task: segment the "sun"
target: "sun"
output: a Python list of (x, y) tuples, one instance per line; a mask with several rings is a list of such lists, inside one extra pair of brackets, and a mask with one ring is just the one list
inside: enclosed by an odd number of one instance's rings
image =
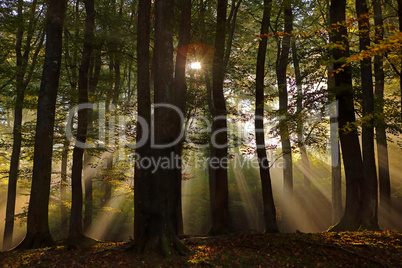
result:
[(202, 62), (192, 62), (190, 65), (191, 69), (195, 69), (198, 70), (202, 68), (201, 63)]

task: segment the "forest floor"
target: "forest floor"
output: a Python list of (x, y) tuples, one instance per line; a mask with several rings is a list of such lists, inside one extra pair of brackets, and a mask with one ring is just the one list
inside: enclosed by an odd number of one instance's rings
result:
[(174, 255), (166, 259), (154, 255), (136, 256), (131, 252), (127, 251), (128, 243), (101, 243), (85, 249), (67, 249), (63, 246), (35, 250), (6, 252), (0, 252), (0, 267), (137, 267), (289, 267), (402, 267), (402, 232), (383, 231), (381, 232), (357, 232), (323, 233), (306, 234), (302, 233), (265, 235), (261, 234), (242, 234), (214, 237), (193, 237), (182, 240), (192, 251), (192, 255), (188, 256)]

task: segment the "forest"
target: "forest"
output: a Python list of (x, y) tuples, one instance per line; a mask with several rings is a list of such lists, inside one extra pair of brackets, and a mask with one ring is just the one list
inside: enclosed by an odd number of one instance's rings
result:
[(389, 231), (399, 233), (402, 229), (402, 141), (399, 136), (402, 130), (402, 0), (282, 0), (110, 0), (13, 0), (0, 2), (0, 247), (3, 251), (45, 248), (62, 244), (72, 248), (80, 248), (102, 241), (119, 243), (126, 241), (137, 255), (153, 252), (169, 257), (173, 251), (185, 255), (191, 251), (182, 238), (227, 236), (234, 234), (282, 234), (325, 233), (333, 239), (332, 233), (343, 232)]

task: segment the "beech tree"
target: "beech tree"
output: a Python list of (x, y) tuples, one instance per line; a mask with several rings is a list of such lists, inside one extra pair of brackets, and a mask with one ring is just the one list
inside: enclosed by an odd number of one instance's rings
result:
[[(72, 204), (69, 229), (69, 242), (73, 246), (83, 239), (82, 210), (83, 203), (82, 190), (82, 178), (84, 147), (82, 145), (86, 143), (88, 122), (87, 109), (80, 108), (78, 112), (78, 117), (77, 140), (74, 148), (73, 155), (72, 178)], [(79, 71), (78, 86), (79, 104), (88, 104), (88, 80), (89, 64), (93, 47), (93, 41), (95, 22), (95, 17), (94, 0), (86, 0), (84, 1), (86, 12), (86, 16), (84, 40), (81, 63)]]
[(264, 6), (263, 19), (261, 25), (260, 39), (257, 58), (256, 79), (255, 110), (255, 133), (258, 159), (259, 165), (261, 185), (262, 189), (264, 214), (265, 228), (265, 233), (274, 233), (278, 232), (278, 228), (276, 220), (276, 210), (273, 198), (269, 162), (266, 151), (264, 128), (264, 102), (265, 104), (264, 90), (265, 62), (266, 58), (267, 42), (268, 36), (263, 36), (268, 33), (270, 22), (272, 0), (264, 0)]
[[(364, 181), (362, 187), (362, 201), (363, 203), (362, 220), (360, 228), (364, 229), (377, 230), (379, 229), (377, 216), (378, 196), (377, 176), (374, 152), (374, 97), (373, 92), (372, 63), (370, 58), (366, 58), (360, 61), (361, 83), (363, 96), (362, 101), (363, 118), (365, 118), (362, 128), (362, 146), (364, 173)], [(368, 8), (366, 0), (356, 0), (356, 7), (359, 29), (359, 41), (360, 51), (366, 50), (370, 45), (370, 33), (369, 28), (370, 24), (368, 16)]]
[[(288, 214), (292, 206), (293, 192), (293, 168), (292, 153), (288, 120), (289, 113), (287, 79), (287, 70), (289, 58), (289, 53), (291, 45), (291, 35), (293, 28), (293, 17), (292, 13), (291, 0), (283, 0), (284, 24), (284, 35), (280, 43), (278, 41), (278, 47), (276, 67), (276, 72), (279, 95), (279, 114), (281, 117), (279, 125), (281, 139), (283, 163), (283, 179), (284, 183), (282, 205), (284, 208), (283, 216), (284, 220), (284, 224), (288, 219)], [(285, 230), (289, 229), (285, 225)]]
[(212, 109), (211, 113), (213, 117), (212, 127), (211, 131), (213, 135), (212, 138), (211, 159), (218, 160), (219, 164), (210, 168), (210, 190), (212, 221), (212, 225), (209, 234), (214, 235), (222, 234), (228, 232), (228, 188), (227, 165), (225, 165), (228, 151), (227, 145), (228, 141), (227, 134), (227, 115), (225, 97), (224, 99), (223, 85), (225, 73), (224, 59), (227, 21), (226, 17), (227, 7), (227, 0), (218, 0), (217, 5), (217, 17), (214, 50), (214, 55), (212, 71), (213, 75), (212, 80)]
[(52, 154), (53, 146), (53, 128), (54, 124), (56, 99), (58, 88), (61, 63), (63, 25), (66, 8), (66, 0), (50, 0), (48, 8), (46, 32), (46, 47), (42, 78), (38, 101), (37, 112), (37, 121), (35, 139), (31, 194), (28, 208), (27, 229), (27, 233), (25, 238), (17, 247), (17, 249), (23, 249), (44, 247), (54, 245), (49, 229), (48, 216), (48, 211), (51, 175)]
[(339, 0), (335, 1), (331, 1), (330, 10), (330, 20), (331, 26), (330, 39), (331, 43), (340, 45), (340, 47), (334, 46), (331, 51), (334, 62), (334, 87), (330, 90), (336, 97), (338, 109), (339, 135), (346, 178), (346, 202), (343, 216), (339, 223), (329, 229), (331, 231), (358, 230), (360, 226), (362, 217), (361, 213), (361, 191), (364, 180), (364, 172), (359, 140), (356, 127), (352, 127), (355, 121), (355, 111), (354, 107), (351, 69), (350, 65), (345, 66), (344, 68), (340, 69), (344, 62), (349, 56), (349, 45), (347, 37), (348, 35), (345, 22), (346, 0)]
[[(137, 127), (136, 140), (137, 144), (136, 151), (136, 161), (134, 175), (134, 235), (135, 241), (138, 241), (143, 232), (143, 220), (141, 211), (142, 199), (147, 197), (142, 195), (141, 187), (145, 187), (146, 179), (151, 175), (149, 170), (137, 164), (141, 162), (142, 157), (147, 157), (150, 153), (150, 149), (149, 138), (151, 122), (151, 104), (150, 81), (150, 49), (151, 11), (151, 0), (140, 0), (138, 4), (138, 16), (137, 37), (137, 94), (138, 98), (137, 119)], [(143, 144), (138, 145), (145, 137)], [(138, 118), (143, 118), (143, 121), (138, 120)]]
[[(390, 223), (391, 200), (389, 167), (388, 150), (388, 145), (386, 133), (386, 125), (384, 115), (384, 98), (385, 76), (383, 60), (384, 60), (384, 56), (380, 55), (374, 55), (375, 88), (376, 106), (377, 112), (381, 113), (376, 126), (376, 134), (377, 152), (378, 158), (377, 162), (378, 170), (380, 205), (385, 224), (387, 227)], [(382, 42), (384, 35), (384, 27), (382, 11), (382, 5), (381, 1), (374, 0), (373, 2), (375, 29), (376, 43)]]
[[(17, 29), (15, 46), (16, 62), (16, 73), (15, 77), (16, 83), (16, 94), (14, 112), (13, 137), (12, 156), (11, 154), (9, 177), (7, 199), (6, 218), (4, 232), (3, 249), (7, 249), (12, 247), (12, 240), (14, 227), (15, 207), (17, 183), (22, 142), (22, 134), (23, 104), (25, 96), (25, 92), (32, 78), (33, 73), (37, 64), (37, 59), (42, 47), (44, 40), (44, 33), (40, 29), (38, 39), (34, 41), (36, 28), (33, 26), (40, 21), (36, 15), (37, 7), (37, 1), (31, 1), (29, 8), (29, 12), (24, 12), (24, 1), (20, 0), (17, 3)], [(32, 63), (29, 62), (29, 55), (32, 55)]]
[[(180, 241), (177, 236), (175, 223), (177, 219), (177, 211), (179, 204), (179, 190), (177, 182), (178, 177), (177, 173), (179, 170), (174, 162), (176, 153), (174, 141), (177, 139), (177, 120), (174, 114), (174, 110), (167, 106), (175, 104), (175, 98), (173, 72), (173, 31), (174, 15), (173, 17), (174, 4), (174, 0), (157, 0), (155, 3), (155, 30), (154, 53), (154, 96), (155, 110), (153, 119), (155, 128), (151, 135), (154, 135), (154, 140), (157, 147), (150, 148), (145, 157), (152, 157), (169, 163), (168, 167), (156, 166), (154, 173), (148, 173), (146, 178), (142, 173), (139, 182), (140, 200), (139, 198), (142, 223), (140, 235), (135, 250), (140, 253), (148, 251), (157, 251), (165, 256), (169, 256), (171, 247), (183, 254), (187, 254), (189, 250)], [(149, 7), (145, 2), (143, 8)]]
[[(186, 99), (187, 93), (186, 72), (186, 68), (188, 52), (188, 46), (190, 42), (191, 18), (191, 9), (192, 5), (191, 0), (181, 0), (180, 2), (181, 18), (178, 47), (176, 53), (175, 75), (174, 79), (175, 95), (175, 103), (182, 115), (186, 115)], [(181, 138), (176, 147), (176, 154), (179, 160), (177, 176), (177, 186), (179, 190), (179, 196), (180, 196), (177, 214), (177, 220), (176, 229), (177, 234), (183, 234), (182, 204), (181, 199), (182, 193), (181, 189), (182, 179), (182, 147), (183, 141)], [(182, 127), (182, 123), (180, 119), (176, 118), (177, 128), (179, 131)]]

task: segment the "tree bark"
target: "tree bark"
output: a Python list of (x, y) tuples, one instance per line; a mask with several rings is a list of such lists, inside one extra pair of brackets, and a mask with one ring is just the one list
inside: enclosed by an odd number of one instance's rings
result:
[(283, 4), (284, 6), (284, 36), (278, 50), (278, 59), (276, 67), (276, 71), (279, 94), (279, 109), (280, 121), (279, 125), (281, 140), (283, 160), (283, 197), (282, 204), (283, 208), (282, 223), (285, 231), (290, 231), (287, 225), (289, 220), (288, 217), (291, 207), (292, 209), (293, 191), (293, 167), (291, 146), (289, 129), (287, 124), (288, 120), (288, 100), (287, 77), (287, 69), (291, 40), (291, 33), (293, 29), (293, 18), (291, 6), (291, 0), (284, 0)]
[(178, 239), (175, 226), (177, 219), (177, 211), (180, 197), (177, 185), (178, 170), (175, 160), (177, 158), (174, 142), (177, 138), (177, 132), (174, 111), (170, 108), (162, 105), (174, 105), (173, 52), (173, 22), (174, 0), (155, 0), (155, 28), (154, 61), (155, 70), (154, 81), (154, 87), (155, 91), (154, 100), (155, 105), (154, 120), (154, 130), (151, 135), (154, 135), (155, 144), (151, 151), (144, 156), (151, 157), (156, 161), (160, 160), (165, 162), (166, 166), (154, 166), (154, 172), (148, 172), (147, 177), (141, 177), (139, 183), (140, 201), (140, 207), (142, 214), (142, 222), (140, 238), (136, 247), (136, 252), (141, 253), (148, 251), (158, 252), (167, 257), (171, 254), (171, 247), (184, 254), (189, 251)]
[(334, 68), (335, 72), (334, 77), (335, 83), (334, 87), (330, 90), (336, 97), (339, 113), (339, 134), (346, 177), (346, 200), (344, 213), (341, 221), (334, 226), (330, 228), (330, 231), (357, 231), (361, 223), (361, 213), (362, 203), (361, 205), (362, 186), (364, 179), (364, 172), (359, 140), (357, 130), (354, 126), (355, 120), (351, 67), (346, 65), (342, 70), (338, 69), (343, 65), (343, 60), (349, 57), (349, 46), (347, 38), (347, 29), (345, 25), (345, 18), (346, 0), (338, 0), (336, 1), (331, 1), (330, 10), (330, 22), (332, 26), (330, 34), (330, 42), (335, 43), (342, 44), (342, 49), (336, 48), (332, 48), (332, 56), (334, 60)]
[(265, 227), (265, 233), (274, 233), (279, 232), (276, 220), (276, 210), (272, 190), (270, 171), (269, 161), (267, 157), (265, 144), (264, 123), (264, 83), (265, 65), (267, 45), (267, 37), (263, 35), (268, 33), (270, 22), (272, 0), (264, 0), (264, 9), (263, 18), (261, 26), (261, 39), (259, 43), (256, 73), (256, 89), (255, 112), (255, 125), (256, 149), (258, 158), (261, 184), (262, 190), (264, 215)]
[[(3, 251), (12, 247), (14, 226), (15, 208), (19, 163), (22, 141), (22, 131), (21, 133), (23, 114), (22, 116), (25, 92), (34, 68), (36, 64), (36, 58), (43, 44), (43, 38), (40, 42), (34, 55), (34, 60), (31, 67), (30, 73), (27, 76), (28, 62), (28, 58), (31, 52), (31, 41), (34, 31), (33, 24), (36, 20), (35, 15), (37, 1), (32, 2), (30, 11), (28, 15), (31, 18), (24, 18), (23, 9), (24, 1), (19, 0), (17, 4), (17, 12), (18, 24), (16, 36), (15, 50), (16, 52), (16, 65), (17, 69), (16, 78), (16, 97), (14, 111), (13, 138), (13, 144), (10, 165), (7, 201), (5, 223), (3, 245)], [(26, 21), (29, 21), (27, 31), (26, 44), (23, 50), (24, 32)]]
[[(138, 5), (137, 48), (137, 92), (138, 110), (136, 131), (136, 150), (135, 148), (136, 158), (134, 176), (134, 238), (137, 243), (143, 232), (143, 218), (141, 210), (142, 201), (140, 200), (147, 196), (143, 197), (141, 191), (141, 185), (146, 183), (147, 178), (151, 175), (149, 169), (146, 169), (140, 165), (142, 157), (146, 157), (150, 153), (149, 142), (149, 138), (151, 119), (151, 106), (150, 83), (150, 54), (149, 50), (150, 40), (151, 14), (151, 0), (140, 0)], [(145, 144), (139, 144), (143, 137), (145, 137)], [(138, 121), (142, 118), (143, 122)]]
[[(187, 92), (186, 75), (187, 51), (186, 45), (190, 43), (191, 15), (191, 6), (192, 8), (191, 0), (181, 0), (181, 19), (178, 48), (176, 55), (176, 60), (174, 84), (175, 90), (175, 102), (177, 107), (183, 116), (186, 114), (186, 96)], [(182, 202), (181, 198), (182, 170), (181, 164), (183, 139), (181, 139), (176, 146), (176, 154), (179, 160), (178, 167), (178, 171), (177, 186), (179, 190), (179, 197), (180, 195), (179, 205), (177, 213), (177, 219), (176, 230), (177, 234), (183, 234)], [(180, 132), (184, 123), (178, 118), (175, 120), (180, 124), (176, 126)]]
[(214, 173), (210, 179), (210, 191), (212, 220), (212, 225), (209, 234), (214, 235), (223, 234), (229, 232), (228, 221), (228, 188), (227, 165), (227, 118), (226, 105), (223, 90), (223, 85), (225, 72), (224, 67), (224, 58), (226, 34), (226, 22), (227, 0), (218, 0), (217, 7), (217, 19), (214, 50), (212, 87), (213, 109), (212, 113), (213, 117), (211, 143), (212, 147), (211, 152), (211, 160), (218, 162), (218, 165), (210, 166), (210, 171)]
[(48, 218), (48, 210), (50, 189), (53, 140), (53, 130), (54, 124), (56, 99), (59, 82), (61, 62), (63, 25), (66, 8), (66, 0), (50, 0), (49, 2), (46, 32), (46, 47), (42, 78), (38, 101), (37, 120), (34, 149), (33, 170), (31, 194), (28, 208), (27, 229), (27, 234), (23, 241), (17, 247), (17, 249), (39, 248), (53, 245), (54, 243), (49, 231)]
[[(75, 145), (73, 152), (72, 181), (72, 203), (69, 228), (69, 234), (68, 238), (70, 246), (77, 246), (83, 238), (83, 217), (82, 212), (83, 202), (82, 181), (83, 159), (84, 149), (82, 145), (86, 143), (87, 130), (88, 122), (87, 109), (79, 109), (78, 114), (77, 142)], [(83, 104), (88, 103), (88, 84), (89, 68), (93, 47), (93, 43), (95, 23), (95, 17), (94, 0), (84, 0), (86, 12), (84, 42), (78, 80), (78, 94), (79, 98), (78, 103)]]
[[(382, 215), (384, 220), (384, 227), (386, 228), (390, 226), (391, 220), (391, 202), (390, 179), (388, 153), (386, 130), (386, 125), (384, 117), (384, 84), (385, 76), (383, 68), (383, 61), (384, 57), (379, 55), (374, 55), (374, 62), (375, 86), (376, 107), (377, 111), (380, 115), (376, 127), (376, 137), (377, 147), (378, 163), (377, 163), (379, 172), (378, 173), (379, 178), (380, 206), (381, 211), (380, 215)], [(381, 1), (375, 0), (373, 3), (374, 15), (375, 15), (374, 19), (376, 30), (375, 34), (377, 43), (382, 42), (384, 33), (383, 26), (384, 28)]]
[[(378, 191), (376, 167), (374, 151), (374, 100), (372, 74), (371, 59), (367, 58), (360, 61), (361, 82), (363, 98), (362, 102), (363, 114), (364, 118), (362, 128), (362, 147), (363, 155), (364, 177), (362, 192), (362, 202), (363, 206), (362, 211), (362, 220), (360, 229), (379, 230), (377, 213), (378, 207)], [(360, 51), (366, 50), (370, 45), (370, 41), (369, 28), (370, 24), (368, 16), (368, 9), (366, 0), (356, 0), (356, 9), (358, 18)]]

